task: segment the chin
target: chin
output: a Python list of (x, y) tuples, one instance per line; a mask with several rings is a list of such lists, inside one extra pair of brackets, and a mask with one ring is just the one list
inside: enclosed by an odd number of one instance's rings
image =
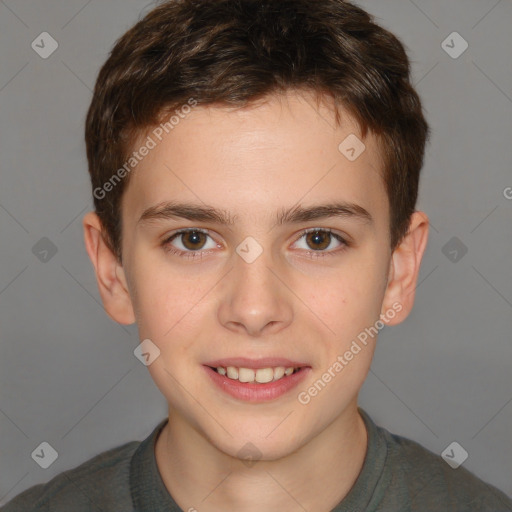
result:
[(232, 436), (223, 431), (220, 439), (216, 436), (213, 438), (209, 438), (209, 442), (225, 454), (243, 461), (247, 461), (249, 466), (252, 461), (272, 461), (280, 459), (289, 455), (300, 448), (301, 444), (296, 435), (290, 435), (290, 428), (284, 428), (284, 422), (276, 428), (279, 422), (272, 421), (271, 425), (266, 423), (258, 429), (251, 428), (245, 424), (241, 424), (236, 428), (241, 433), (237, 434), (233, 429), (228, 429)]

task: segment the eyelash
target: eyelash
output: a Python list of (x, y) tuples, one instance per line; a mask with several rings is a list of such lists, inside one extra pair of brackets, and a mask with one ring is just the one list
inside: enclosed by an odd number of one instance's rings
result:
[[(345, 250), (352, 245), (348, 241), (338, 234), (327, 228), (308, 228), (310, 229), (303, 230), (294, 243), (298, 241), (306, 235), (312, 232), (327, 233), (343, 244), (341, 247), (335, 250), (327, 251), (305, 251), (314, 259), (330, 256), (334, 256)], [(171, 245), (172, 241), (179, 236), (191, 232), (198, 232), (211, 236), (208, 231), (198, 228), (187, 228), (174, 233), (165, 239), (161, 244), (165, 251), (189, 259), (194, 259), (204, 253), (204, 250), (190, 251), (184, 251), (177, 249)]]

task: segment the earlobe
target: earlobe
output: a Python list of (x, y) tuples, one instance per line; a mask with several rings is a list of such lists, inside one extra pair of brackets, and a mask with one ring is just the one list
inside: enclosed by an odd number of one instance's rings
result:
[(122, 266), (103, 238), (101, 221), (95, 212), (89, 212), (83, 217), (84, 238), (85, 246), (94, 268), (99, 291), (107, 314), (115, 321), (122, 324), (131, 324), (135, 322), (135, 315), (128, 288), (124, 270)]
[[(386, 289), (381, 311), (381, 317), (384, 322), (389, 325), (399, 324), (409, 315), (414, 303), (415, 291), (421, 263), (428, 240), (428, 218), (424, 212), (415, 211), (411, 217), (408, 233), (392, 254), (390, 264), (388, 282)], [(395, 311), (392, 318), (385, 313), (391, 310)]]

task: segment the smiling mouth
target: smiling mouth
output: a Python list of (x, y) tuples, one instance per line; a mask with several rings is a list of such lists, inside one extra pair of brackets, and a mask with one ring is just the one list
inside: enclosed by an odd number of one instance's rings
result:
[(231, 366), (223, 367), (210, 367), (211, 369), (215, 371), (220, 375), (225, 376), (232, 380), (244, 383), (258, 383), (263, 384), (278, 381), (302, 370), (305, 367), (289, 367), (285, 368), (284, 366), (255, 369)]

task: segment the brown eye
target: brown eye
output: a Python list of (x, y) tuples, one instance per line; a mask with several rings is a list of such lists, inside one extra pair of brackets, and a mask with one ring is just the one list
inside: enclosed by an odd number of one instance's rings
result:
[(331, 240), (331, 233), (321, 230), (317, 230), (319, 231), (314, 231), (306, 233), (306, 239), (309, 247), (310, 247), (314, 250), (323, 250), (330, 246)]
[[(208, 232), (197, 229), (186, 229), (174, 233), (162, 242), (164, 249), (176, 254), (183, 255), (187, 254), (192, 257), (205, 251), (216, 247), (217, 245), (208, 233)], [(208, 239), (210, 239), (210, 244), (208, 247)]]
[(323, 229), (319, 228), (312, 228), (307, 230), (303, 231), (299, 239), (295, 242), (295, 246), (309, 254), (310, 257), (317, 258), (327, 256), (334, 256), (342, 253), (345, 249), (351, 245), (343, 237), (327, 228)]
[(181, 240), (184, 247), (189, 250), (198, 250), (202, 249), (205, 243), (207, 236), (206, 234), (198, 231), (189, 231), (187, 232), (181, 233)]

